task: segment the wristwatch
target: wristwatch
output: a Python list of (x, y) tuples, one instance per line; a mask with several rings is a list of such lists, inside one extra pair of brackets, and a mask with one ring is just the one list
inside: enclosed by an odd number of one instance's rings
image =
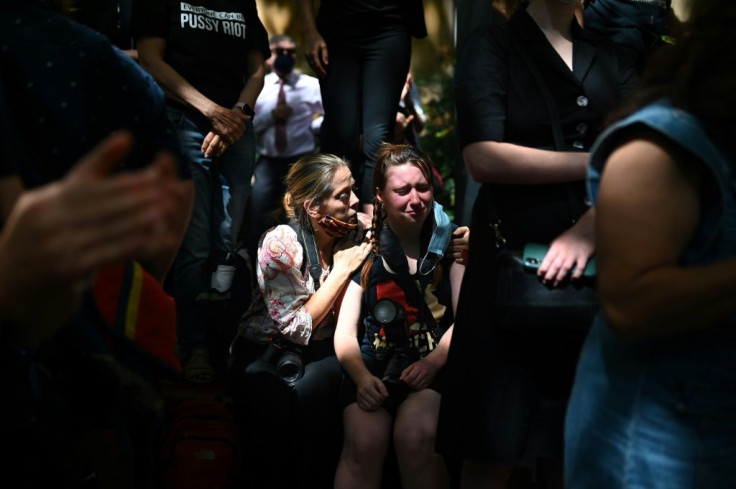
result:
[(237, 102), (234, 107), (240, 108), (245, 114), (251, 117), (254, 117), (255, 113), (253, 109), (249, 104), (241, 102)]

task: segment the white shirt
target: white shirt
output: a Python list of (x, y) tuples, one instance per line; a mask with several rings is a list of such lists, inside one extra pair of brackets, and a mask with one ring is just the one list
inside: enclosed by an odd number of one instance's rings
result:
[(286, 149), (282, 152), (276, 149), (275, 142), (275, 121), (271, 112), (277, 105), (279, 89), (279, 76), (273, 72), (266, 75), (263, 88), (256, 102), (254, 109), (256, 113), (253, 121), (259, 154), (271, 157), (288, 157), (312, 152), (316, 148), (315, 137), (321, 127), (323, 110), (319, 82), (317, 78), (304, 74), (293, 72), (286, 79), (284, 85), (286, 104), (292, 108), (293, 112), (286, 122), (287, 144)]

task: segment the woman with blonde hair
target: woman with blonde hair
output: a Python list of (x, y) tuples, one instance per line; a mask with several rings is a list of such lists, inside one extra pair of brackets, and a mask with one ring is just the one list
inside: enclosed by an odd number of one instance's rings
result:
[[(368, 255), (371, 246), (362, 240), (353, 177), (346, 162), (332, 154), (312, 154), (299, 159), (290, 169), (286, 178), (287, 189), (283, 201), (290, 224), (276, 226), (264, 234), (259, 245), (256, 262), (256, 275), (265, 306), (261, 320), (244, 322), (234, 343), (230, 365), (230, 388), (243, 428), (246, 470), (251, 473), (256, 487), (324, 487), (331, 484), (339, 448), (340, 432), (337, 394), (342, 374), (335, 356), (332, 338), (341, 295), (353, 272), (357, 270)], [(265, 364), (279, 364), (285, 352), (301, 355), (303, 372), (285, 380)], [(284, 459), (299, 466), (284, 471)]]

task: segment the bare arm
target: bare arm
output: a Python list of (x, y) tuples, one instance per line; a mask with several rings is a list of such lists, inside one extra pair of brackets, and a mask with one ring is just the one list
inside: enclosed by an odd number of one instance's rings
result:
[(344, 239), (337, 244), (333, 258), (333, 268), (325, 281), (306, 303), (305, 307), (311, 316), (313, 324), (319, 324), (332, 309), (349, 280), (353, 272), (358, 269), (370, 252), (370, 244), (366, 242), (355, 244), (349, 240)]
[[(262, 90), (264, 85), (264, 80), (266, 71), (262, 53), (256, 50), (252, 50), (248, 52), (248, 69), (249, 75), (247, 81), (238, 97), (238, 103), (244, 103), (248, 105), (252, 108), (255, 107), (258, 96)], [(225, 135), (218, 133), (213, 124), (213, 130), (205, 136), (202, 146), (202, 151), (206, 157), (219, 156), (224, 153), (227, 148), (233, 142), (229, 142)], [(238, 117), (247, 122), (251, 120), (251, 117), (243, 113), (242, 110), (235, 108), (234, 111), (239, 112)], [(244, 124), (243, 129), (243, 134), (246, 129)]]
[(585, 179), (586, 169), (589, 153), (579, 152), (562, 152), (532, 148), (509, 143), (490, 141), (480, 141), (467, 145), (463, 150), (463, 156), (465, 164), (473, 179), (479, 182), (485, 182), (515, 184), (543, 184), (565, 182)]
[(166, 45), (165, 39), (154, 37), (144, 37), (139, 39), (137, 44), (140, 62), (141, 66), (145, 68), (164, 89), (168, 95), (192, 107), (204, 115), (212, 124), (212, 130), (223, 138), (227, 144), (231, 144), (241, 138), (244, 132), (247, 116), (239, 109), (222, 107), (208, 98), (193, 86), (164, 60)]
[(308, 62), (318, 77), (322, 77), (326, 76), (326, 67), (329, 63), (329, 57), (326, 43), (317, 29), (316, 25), (313, 0), (298, 0), (298, 5), (304, 33), (304, 42), (306, 58)]
[(599, 280), (602, 305), (612, 328), (624, 336), (639, 337), (673, 334), (688, 329), (704, 328), (736, 312), (736, 259), (730, 259), (713, 265), (686, 267), (679, 265), (680, 257), (696, 228), (700, 212), (698, 194), (701, 186), (702, 174), (682, 153), (655, 137), (633, 141), (621, 147), (610, 156), (602, 178), (597, 211), (597, 229)]
[(356, 401), (359, 407), (369, 411), (377, 409), (388, 396), (388, 392), (382, 381), (373, 375), (367, 368), (363, 360), (358, 337), (358, 326), (360, 318), (361, 304), (363, 290), (361, 286), (354, 282), (349, 282), (342, 304), (334, 337), (335, 350), (339, 362), (357, 386), (357, 392)]

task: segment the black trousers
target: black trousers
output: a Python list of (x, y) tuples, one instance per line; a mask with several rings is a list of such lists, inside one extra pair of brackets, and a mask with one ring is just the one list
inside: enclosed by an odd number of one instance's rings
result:
[(320, 80), (322, 99), (325, 115), (321, 130), (321, 151), (347, 158), (351, 164), (353, 175), (360, 186), (359, 197), (362, 203), (371, 203), (373, 199), (372, 179), (376, 151), (381, 143), (392, 141), (396, 114), (401, 93), (410, 66), (411, 48), (411, 37), (403, 26), (394, 26), (374, 35), (351, 38), (347, 36), (335, 37), (324, 35), (329, 51), (329, 63), (326, 77)]
[(316, 489), (332, 487), (343, 438), (341, 412), (338, 399), (339, 388), (342, 380), (342, 370), (335, 356), (332, 339), (312, 342), (303, 353), (304, 375), (293, 387), (289, 387), (267, 370), (250, 369), (246, 375), (246, 367), (260, 360), (265, 347), (239, 338), (234, 346), (228, 371), (228, 386), (234, 403), (241, 436), (246, 487), (257, 489), (305, 488)]

